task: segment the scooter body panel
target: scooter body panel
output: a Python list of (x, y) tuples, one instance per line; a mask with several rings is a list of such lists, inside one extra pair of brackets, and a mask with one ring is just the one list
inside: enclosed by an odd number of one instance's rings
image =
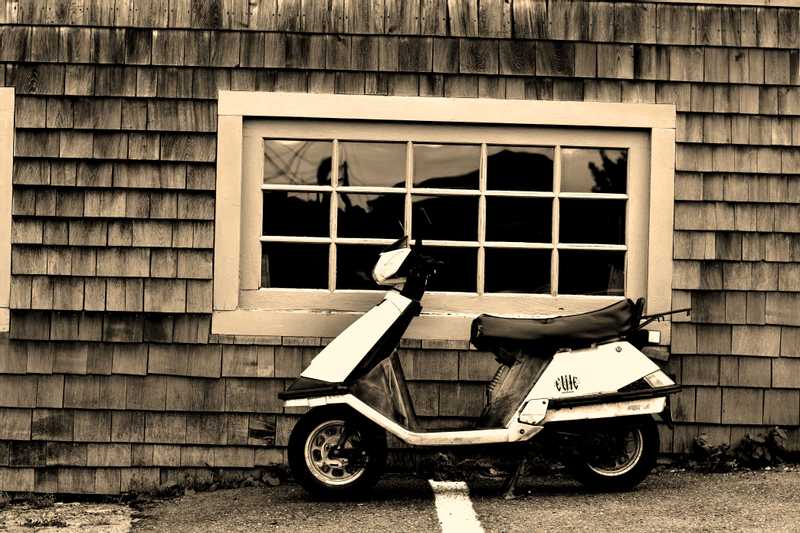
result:
[(556, 353), (528, 395), (527, 400), (537, 399), (560, 400), (569, 398), (613, 393), (653, 372), (659, 370), (658, 366), (645, 355), (627, 341), (617, 341), (579, 350), (565, 351)]
[(331, 383), (340, 383), (344, 381), (378, 342), (381, 338), (400, 318), (412, 303), (412, 300), (403, 296), (398, 291), (389, 291), (382, 302), (368, 311), (349, 326), (329, 344), (315, 356), (310, 365), (300, 374), (303, 377)]

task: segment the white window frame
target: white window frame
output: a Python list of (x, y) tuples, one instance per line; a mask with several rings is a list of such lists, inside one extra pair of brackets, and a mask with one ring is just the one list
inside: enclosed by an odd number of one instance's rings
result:
[(0, 332), (7, 332), (9, 327), (9, 313), (11, 270), (12, 178), (14, 131), (14, 88), (0, 88)]
[[(629, 138), (639, 147), (644, 137), (649, 158), (636, 164), (649, 180), (645, 227), (632, 229), (626, 220), (626, 230), (642, 233), (634, 239), (643, 242), (645, 262), (631, 287), (626, 273), (626, 295), (647, 295), (649, 310), (667, 310), (671, 304), (673, 191), (675, 148), (675, 107), (670, 105), (433, 98), (220, 91), (219, 102), (214, 281), (213, 334), (243, 335), (334, 336), (379, 299), (383, 292), (351, 291), (258, 290), (258, 278), (244, 266), (260, 259), (259, 225), (252, 222), (254, 215), (260, 220), (260, 195), (251, 193), (260, 187), (263, 163), (262, 139), (269, 124), (291, 127), (291, 119), (392, 122), (402, 127), (407, 123), (447, 125), (451, 131), (485, 125), (532, 129), (553, 126), (565, 128), (551, 131), (561, 139), (547, 144), (603, 146), (603, 138), (622, 139), (613, 147), (630, 147)], [(518, 314), (520, 298), (505, 298), (500, 295), (431, 295), (423, 301), (426, 311), (412, 323), (408, 338), (468, 340), (470, 323), (475, 314), (485, 311)], [(521, 307), (532, 314), (563, 314), (596, 308), (619, 297), (541, 295), (524, 299), (536, 305)], [(567, 128), (580, 128), (587, 142), (570, 143)], [(260, 157), (243, 157), (256, 152)]]

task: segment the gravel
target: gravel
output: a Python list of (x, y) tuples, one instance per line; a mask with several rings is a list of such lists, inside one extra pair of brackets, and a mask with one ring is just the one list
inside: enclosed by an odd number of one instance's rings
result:
[[(717, 474), (706, 474), (669, 470), (654, 473), (635, 491), (624, 493), (588, 493), (580, 485), (561, 475), (527, 478), (519, 485), (516, 499), (506, 501), (500, 496), (500, 480), (470, 481), (471, 500), (486, 532), (568, 532), (581, 531), (627, 533), (662, 531), (728, 531), (777, 532), (800, 531), (800, 469), (780, 468), (775, 470)], [(387, 477), (361, 502), (312, 502), (298, 486), (252, 487), (195, 493), (168, 500), (139, 500), (131, 517), (131, 508), (123, 505), (88, 503), (53, 504), (41, 509), (28, 505), (13, 504), (0, 511), (0, 530), (18, 531), (99, 532), (124, 532), (132, 522), (134, 532), (185, 532), (190, 533), (263, 531), (320, 532), (437, 532), (439, 527), (430, 487), (425, 480), (394, 477)]]

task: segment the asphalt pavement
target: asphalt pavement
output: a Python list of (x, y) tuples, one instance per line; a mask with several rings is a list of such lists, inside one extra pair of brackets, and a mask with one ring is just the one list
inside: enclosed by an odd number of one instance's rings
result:
[[(779, 470), (720, 474), (665, 471), (652, 474), (637, 490), (625, 493), (589, 493), (567, 477), (553, 476), (526, 479), (520, 484), (515, 500), (502, 499), (498, 480), (472, 481), (468, 483), (470, 499), (482, 528), (487, 532), (522, 532), (541, 531), (562, 533), (580, 531), (626, 533), (661, 531), (726, 531), (781, 532), (800, 531), (800, 470)], [(354, 502), (317, 502), (310, 499), (298, 486), (289, 484), (271, 488), (247, 488), (198, 493), (147, 505), (134, 516), (133, 531), (228, 532), (276, 531), (303, 532), (441, 532), (434, 494), (427, 480), (390, 477), (381, 482), (365, 500)]]

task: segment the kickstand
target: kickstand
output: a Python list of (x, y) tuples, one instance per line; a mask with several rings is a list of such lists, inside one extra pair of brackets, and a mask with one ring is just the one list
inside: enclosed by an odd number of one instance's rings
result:
[(507, 500), (514, 499), (516, 486), (519, 478), (523, 472), (527, 462), (527, 458), (523, 455), (520, 459), (514, 470), (505, 481), (502, 488), (503, 498)]

